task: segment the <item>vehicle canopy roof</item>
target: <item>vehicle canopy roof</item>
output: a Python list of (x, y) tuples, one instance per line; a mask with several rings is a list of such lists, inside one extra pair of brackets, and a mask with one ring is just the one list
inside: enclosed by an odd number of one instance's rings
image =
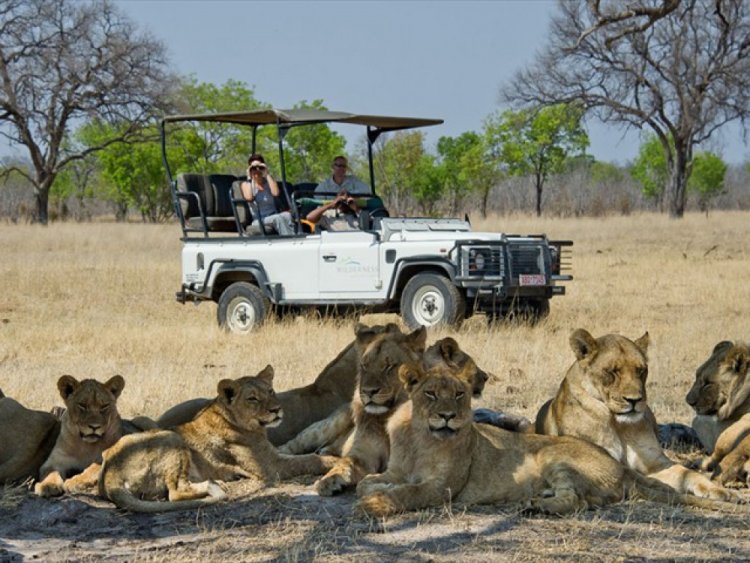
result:
[(272, 124), (289, 126), (320, 123), (344, 123), (367, 126), (382, 132), (442, 124), (444, 120), (407, 117), (380, 116), (350, 113), (346, 112), (311, 109), (286, 109), (269, 108), (244, 112), (228, 112), (205, 114), (192, 114), (167, 116), (162, 119), (162, 123), (186, 121), (201, 121), (231, 123), (252, 126), (268, 125)]

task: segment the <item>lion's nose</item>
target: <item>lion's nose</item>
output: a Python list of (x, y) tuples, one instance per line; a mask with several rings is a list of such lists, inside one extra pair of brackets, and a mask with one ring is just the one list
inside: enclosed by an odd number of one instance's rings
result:
[(95, 424), (89, 423), (89, 427), (92, 431), (96, 431), (100, 429), (103, 426), (100, 424)]
[(276, 407), (270, 407), (268, 411), (274, 414), (278, 414), (280, 412), (281, 408), (280, 406)]
[(366, 396), (371, 397), (378, 393), (381, 389), (378, 387), (373, 387), (369, 388), (363, 388), (362, 391)]
[(447, 422), (456, 417), (455, 413), (451, 412), (443, 412), (445, 413), (440, 413), (441, 418), (442, 418)]
[(642, 397), (637, 397), (633, 398), (625, 397), (625, 399), (634, 409), (637, 404), (638, 403), (642, 401)]

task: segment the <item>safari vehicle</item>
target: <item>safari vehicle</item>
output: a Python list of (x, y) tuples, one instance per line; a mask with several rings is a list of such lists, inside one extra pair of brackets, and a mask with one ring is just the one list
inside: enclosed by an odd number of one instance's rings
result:
[[(550, 298), (566, 293), (560, 282), (569, 280), (571, 241), (551, 241), (544, 234), (522, 235), (472, 231), (469, 219), (391, 217), (376, 191), (372, 145), (385, 132), (440, 124), (443, 120), (378, 116), (329, 111), (267, 109), (247, 112), (166, 116), (161, 122), (162, 152), (182, 233), (182, 286), (175, 296), (180, 303), (216, 301), (218, 324), (231, 332), (246, 333), (261, 325), (272, 311), (282, 312), (310, 307), (329, 310), (356, 308), (374, 312), (399, 312), (408, 326), (459, 325), (465, 317), (481, 311), (491, 319), (522, 313), (538, 318), (548, 314)], [(252, 152), (260, 127), (276, 127), (278, 142), (282, 207), (290, 210), (295, 233), (286, 237), (266, 232), (256, 210), (243, 198), (238, 184), (245, 178), (227, 174), (181, 174), (173, 178), (166, 152), (167, 125), (181, 122), (210, 122), (246, 125), (252, 129)], [(359, 199), (359, 231), (320, 232), (303, 220), (308, 212), (337, 194), (314, 194), (315, 183), (294, 184), (286, 175), (284, 163), (285, 136), (291, 128), (324, 123), (342, 123), (366, 127), (371, 195)], [(247, 235), (247, 227), (254, 221), (260, 221), (260, 235)]]

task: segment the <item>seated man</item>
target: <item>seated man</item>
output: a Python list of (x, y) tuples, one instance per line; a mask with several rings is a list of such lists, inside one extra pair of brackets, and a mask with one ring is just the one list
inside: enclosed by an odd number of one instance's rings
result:
[(241, 184), (242, 195), (249, 202), (255, 201), (257, 205), (257, 212), (260, 216), (255, 218), (247, 230), (249, 234), (261, 234), (260, 222), (262, 222), (266, 233), (272, 232), (282, 235), (290, 235), (294, 234), (291, 215), (288, 211), (279, 212), (274, 198), (279, 196), (280, 192), (277, 182), (268, 172), (263, 156), (259, 154), (254, 154), (249, 157), (247, 174), (248, 180)]
[(346, 190), (341, 190), (335, 199), (309, 212), (306, 219), (312, 223), (317, 225), (320, 229), (332, 231), (348, 231), (359, 230), (359, 208), (355, 200), (350, 196)]
[(349, 194), (358, 195), (371, 195), (371, 190), (369, 186), (362, 182), (352, 175), (347, 175), (348, 166), (347, 159), (343, 156), (336, 156), (333, 161), (332, 170), (332, 175), (320, 183), (315, 189), (315, 193), (338, 193), (344, 190)]

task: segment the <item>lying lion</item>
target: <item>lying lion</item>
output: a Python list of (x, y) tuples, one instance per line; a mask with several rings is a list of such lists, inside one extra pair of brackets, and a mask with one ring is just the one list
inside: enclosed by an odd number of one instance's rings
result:
[[(352, 341), (334, 360), (329, 363), (310, 385), (279, 393), (278, 398), (286, 415), (280, 425), (268, 430), (268, 438), (274, 445), (281, 445), (295, 437), (301, 431), (312, 424), (329, 416), (340, 407), (349, 404), (356, 385), (356, 375), (359, 362), (358, 350)], [(192, 420), (199, 411), (212, 401), (200, 398), (187, 401), (169, 409), (157, 421), (159, 427), (168, 429)], [(370, 327), (360, 324), (355, 328), (355, 332), (369, 333), (373, 335), (386, 333), (401, 334), (400, 330), (396, 324), (390, 323), (384, 326), (379, 325)]]
[(692, 424), (709, 454), (700, 464), (701, 469), (711, 471), (724, 483), (735, 481), (747, 482), (750, 468), (747, 460), (750, 453), (750, 362), (750, 348), (746, 344), (723, 341), (716, 345), (710, 358), (697, 369), (695, 382), (685, 400), (697, 412)]
[[(99, 482), (99, 493), (122, 508), (142, 512), (168, 511), (194, 508), (215, 502), (225, 496), (215, 480), (228, 481), (244, 478), (255, 478), (265, 483), (304, 474), (321, 474), (334, 466), (338, 458), (314, 455), (290, 456), (280, 454), (266, 437), (266, 429), (280, 424), (283, 414), (282, 407), (272, 388), (273, 368), (269, 365), (256, 376), (221, 380), (218, 385), (218, 397), (200, 412), (194, 420), (176, 427), (173, 431), (157, 430), (125, 437), (104, 453)], [(168, 502), (156, 500), (167, 496)]]
[(63, 375), (58, 381), (57, 386), (66, 406), (61, 416), (60, 430), (51, 453), (41, 467), (39, 473), (40, 482), (35, 485), (35, 494), (46, 497), (60, 495), (67, 491), (73, 492), (80, 478), (87, 483), (89, 476), (68, 478), (87, 469), (90, 465), (101, 463), (101, 455), (104, 450), (112, 445), (125, 434), (155, 427), (155, 423), (144, 417), (140, 417), (132, 422), (122, 420), (117, 410), (117, 400), (126, 384), (122, 376), (116, 375), (103, 384), (90, 378), (80, 381), (69, 375)]
[(38, 477), (39, 469), (52, 451), (60, 431), (60, 421), (52, 414), (27, 408), (11, 398), (7, 397), (0, 390), (0, 485)]
[(383, 474), (366, 476), (357, 487), (358, 509), (375, 516), (455, 502), (466, 504), (499, 503), (518, 503), (546, 513), (563, 514), (590, 507), (604, 505), (632, 497), (711, 508), (729, 508), (742, 511), (745, 507), (677, 493), (666, 485), (643, 476), (619, 463), (599, 447), (583, 440), (566, 436), (559, 437), (510, 432), (488, 425), (472, 423), (471, 403), (472, 374), (467, 368), (458, 373), (442, 365), (426, 372), (416, 364), (400, 367), (399, 375), (407, 389), (411, 400), (399, 407), (388, 423), (391, 453), (387, 470)]
[(558, 436), (572, 436), (584, 439), (603, 448), (615, 459), (636, 471), (665, 483), (680, 493), (690, 493), (703, 497), (725, 500), (736, 498), (735, 494), (717, 485), (699, 473), (672, 462), (664, 453), (657, 438), (655, 417), (648, 406), (646, 393), (648, 332), (636, 341), (612, 334), (595, 339), (585, 330), (577, 329), (569, 338), (576, 360), (569, 369), (555, 397), (543, 405), (536, 418), (537, 433)]
[[(283, 453), (296, 454), (312, 452), (324, 453), (341, 456), (344, 445), (354, 429), (354, 421), (352, 415), (352, 402), (341, 407), (330, 416), (309, 426), (294, 438), (279, 448)], [(457, 342), (452, 337), (446, 337), (437, 341), (426, 349), (423, 356), (422, 363), (425, 369), (444, 364), (461, 368), (474, 359), (462, 350)], [(487, 373), (476, 366), (475, 384), (473, 391), (475, 398), (480, 396), (489, 377)]]

